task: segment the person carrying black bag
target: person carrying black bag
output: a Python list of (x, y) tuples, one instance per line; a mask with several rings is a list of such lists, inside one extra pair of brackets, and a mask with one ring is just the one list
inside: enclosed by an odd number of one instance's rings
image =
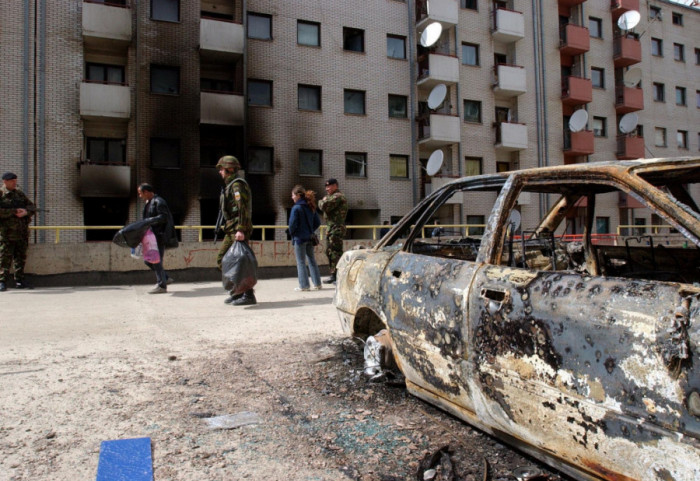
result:
[(143, 211), (143, 219), (147, 222), (156, 238), (158, 249), (160, 256), (160, 262), (156, 263), (145, 262), (146, 265), (155, 272), (157, 283), (148, 293), (153, 294), (167, 293), (167, 285), (173, 282), (173, 278), (169, 277), (164, 269), (164, 254), (165, 248), (175, 248), (178, 244), (172, 215), (165, 200), (154, 192), (153, 188), (149, 183), (144, 183), (138, 186), (138, 196), (146, 202)]

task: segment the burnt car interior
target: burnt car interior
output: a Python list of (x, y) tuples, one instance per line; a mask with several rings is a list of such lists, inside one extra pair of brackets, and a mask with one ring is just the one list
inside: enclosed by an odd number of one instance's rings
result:
[[(670, 225), (671, 220), (662, 212), (658, 212), (633, 193), (624, 191), (611, 181), (586, 181), (566, 182), (532, 182), (523, 186), (522, 192), (549, 195), (551, 208), (536, 225), (516, 226), (509, 211), (520, 209), (516, 202), (499, 217), (506, 219), (496, 261), (498, 265), (546, 271), (575, 272), (586, 275), (598, 275), (693, 284), (700, 282), (700, 249)], [(476, 260), (481, 243), (479, 236), (463, 236), (459, 230), (446, 230), (445, 235), (434, 238), (426, 238), (422, 226), (428, 223), (433, 213), (457, 192), (499, 191), (503, 185), (471, 185), (467, 183), (435, 199), (427, 209), (413, 214), (415, 218), (404, 224), (404, 232), (394, 237), (394, 241), (405, 238), (404, 249), (417, 254), (471, 261)], [(621, 203), (630, 197), (634, 200), (627, 204), (654, 214), (652, 218), (658, 220), (658, 227), (624, 228), (617, 233), (601, 232), (600, 220), (608, 217), (611, 213), (595, 209), (601, 196), (612, 196)], [(690, 184), (696, 182), (699, 174), (693, 171), (679, 176), (677, 172), (650, 171), (639, 176), (651, 184), (649, 188), (658, 190), (700, 219), (700, 210), (690, 194)]]

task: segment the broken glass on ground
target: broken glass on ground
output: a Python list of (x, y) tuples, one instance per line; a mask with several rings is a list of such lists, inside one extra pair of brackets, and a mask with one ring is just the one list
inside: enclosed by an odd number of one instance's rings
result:
[(262, 422), (262, 420), (257, 413), (246, 411), (245, 411), (234, 414), (230, 414), (206, 418), (205, 419), (210, 429), (233, 429), (247, 425), (258, 424)]

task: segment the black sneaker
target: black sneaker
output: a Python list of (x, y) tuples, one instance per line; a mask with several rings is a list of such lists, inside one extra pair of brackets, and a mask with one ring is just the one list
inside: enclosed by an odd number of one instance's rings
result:
[(0, 292), (3, 292), (7, 290), (7, 288), (5, 282), (0, 282)]
[(337, 274), (333, 273), (328, 278), (324, 280), (324, 283), (329, 284), (335, 284), (336, 282), (336, 275)]
[(15, 285), (16, 289), (32, 289), (34, 288), (25, 282), (27, 281), (15, 281)]
[(235, 300), (231, 303), (231, 305), (238, 306), (253, 305), (257, 304), (257, 301), (254, 294), (250, 294), (246, 293), (247, 294), (244, 294), (239, 298)]
[(226, 304), (230, 304), (235, 301), (239, 299), (244, 295), (242, 294), (238, 294), (236, 295), (231, 295), (223, 302)]

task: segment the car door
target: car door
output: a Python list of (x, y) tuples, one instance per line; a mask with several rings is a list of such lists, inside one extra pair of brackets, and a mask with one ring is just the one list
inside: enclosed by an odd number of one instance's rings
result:
[[(480, 252), (480, 258), (489, 260), (476, 273), (468, 301), (471, 327), (470, 366), (474, 373), (473, 404), (478, 416), (496, 431), (535, 446), (555, 456), (586, 467), (601, 477), (622, 474), (633, 479), (651, 479), (654, 465), (668, 462), (664, 444), (682, 426), (687, 434), (698, 438), (698, 419), (690, 416), (684, 406), (684, 398), (689, 391), (697, 388), (698, 380), (687, 364), (677, 363), (678, 372), (664, 361), (688, 341), (688, 312), (694, 304), (696, 310), (698, 290), (686, 284), (597, 276), (568, 271), (542, 270), (501, 265), (491, 254), (498, 244), (495, 240), (493, 245), (482, 245), (488, 252)], [(498, 199), (504, 208), (495, 210), (486, 233), (498, 237), (516, 194), (504, 191)], [(679, 443), (674, 447), (680, 459), (697, 459), (687, 444)], [(647, 455), (643, 462), (633, 454), (635, 445), (644, 445)], [(691, 473), (678, 461), (677, 472)]]

